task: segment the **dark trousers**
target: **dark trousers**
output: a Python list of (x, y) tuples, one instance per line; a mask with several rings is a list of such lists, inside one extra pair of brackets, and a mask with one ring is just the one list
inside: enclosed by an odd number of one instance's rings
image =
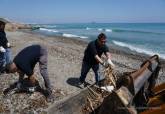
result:
[(0, 73), (4, 71), (5, 67), (5, 53), (1, 52), (0, 53)]
[(86, 78), (88, 71), (89, 73), (90, 68), (92, 68), (93, 72), (94, 70), (96, 83), (100, 80), (99, 77), (98, 72), (99, 68), (99, 64), (91, 65), (85, 62), (83, 62), (82, 65), (81, 71), (81, 75), (79, 79), (80, 79), (80, 82), (85, 82), (85, 78)]

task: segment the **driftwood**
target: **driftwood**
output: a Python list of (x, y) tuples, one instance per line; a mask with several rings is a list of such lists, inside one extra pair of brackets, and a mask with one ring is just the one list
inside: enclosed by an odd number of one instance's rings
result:
[[(95, 85), (90, 85), (92, 86), (88, 86), (81, 91), (79, 92), (77, 92), (71, 96), (70, 96), (64, 100), (60, 101), (56, 103), (51, 107), (48, 109), (48, 113), (53, 114), (51, 113), (58, 114), (60, 113), (65, 114), (88, 114), (93, 113), (93, 114), (97, 113), (97, 110), (95, 109), (98, 109), (102, 103), (105, 97), (106, 97), (111, 93), (105, 90), (103, 90), (99, 87)], [(116, 87), (116, 75), (114, 73), (113, 69), (109, 67), (110, 68), (104, 69), (103, 73), (105, 78), (105, 79), (101, 81), (101, 86), (105, 86), (112, 85), (115, 87)]]
[[(133, 72), (127, 73), (123, 73), (122, 78), (123, 77), (121, 81), (123, 83), (118, 82), (117, 75), (119, 78), (119, 76), (114, 73), (113, 69), (109, 68), (105, 69), (103, 73), (104, 73), (105, 78), (101, 82), (100, 80), (99, 86), (105, 86), (103, 87), (110, 86), (114, 86), (114, 91), (110, 92), (105, 89), (106, 90), (103, 90), (99, 87), (95, 85), (88, 86), (81, 91), (80, 91), (64, 100), (54, 104), (48, 111), (49, 114), (101, 114), (124, 114), (122, 113), (129, 114), (136, 114), (137, 110), (133, 106), (132, 104), (136, 104), (134, 105), (139, 106), (144, 103), (144, 99), (142, 102), (142, 97), (137, 96), (140, 94), (143, 89), (144, 83), (150, 81), (147, 79), (152, 79), (158, 76), (159, 68), (158, 56), (153, 56), (150, 61), (144, 62), (145, 63), (141, 65), (141, 68)], [(141, 104), (138, 102), (136, 102), (136, 96), (139, 102), (140, 101)], [(145, 92), (142, 92), (142, 96), (143, 94)]]

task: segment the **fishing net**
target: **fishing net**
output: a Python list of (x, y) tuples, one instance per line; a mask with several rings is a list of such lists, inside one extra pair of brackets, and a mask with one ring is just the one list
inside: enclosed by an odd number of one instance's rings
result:
[(103, 70), (103, 74), (105, 78), (98, 83), (100, 83), (99, 86), (95, 85), (88, 87), (90, 86), (87, 86), (88, 92), (88, 94), (86, 98), (86, 102), (83, 108), (83, 113), (86, 114), (92, 113), (93, 114), (97, 113), (97, 111), (102, 103), (104, 98), (111, 94), (112, 93), (108, 90), (109, 88), (107, 87), (111, 87), (115, 88), (116, 86), (117, 77), (114, 71), (111, 67), (109, 67)]

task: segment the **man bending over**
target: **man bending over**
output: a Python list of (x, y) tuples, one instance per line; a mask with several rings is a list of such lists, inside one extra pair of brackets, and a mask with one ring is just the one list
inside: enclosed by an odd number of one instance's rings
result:
[(36, 75), (34, 73), (34, 68), (37, 63), (39, 63), (40, 72), (44, 80), (47, 93), (48, 93), (47, 98), (47, 100), (51, 100), (52, 96), (52, 90), (50, 82), (48, 75), (47, 66), (47, 51), (46, 47), (45, 47), (41, 45), (32, 45), (25, 48), (17, 54), (12, 63), (8, 64), (6, 67), (6, 71), (9, 73), (13, 73), (17, 72), (19, 75), (19, 82), (23, 81), (25, 73), (27, 75), (29, 79), (31, 84), (34, 85), (35, 85), (36, 81)]

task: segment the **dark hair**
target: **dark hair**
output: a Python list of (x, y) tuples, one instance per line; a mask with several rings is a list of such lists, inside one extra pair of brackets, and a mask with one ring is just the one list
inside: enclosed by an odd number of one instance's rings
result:
[(103, 38), (106, 39), (106, 35), (104, 33), (100, 33), (98, 36), (99, 41), (102, 37)]
[(5, 25), (7, 24), (1, 21), (0, 22), (1, 25)]

